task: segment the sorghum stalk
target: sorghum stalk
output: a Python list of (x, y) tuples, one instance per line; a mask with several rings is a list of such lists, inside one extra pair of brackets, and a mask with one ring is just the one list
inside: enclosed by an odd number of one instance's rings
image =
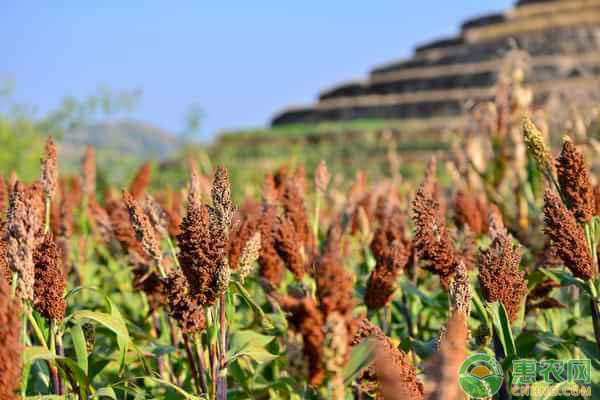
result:
[(321, 196), (321, 192), (317, 191), (316, 195), (315, 206), (315, 213), (314, 220), (313, 233), (316, 239), (317, 236), (318, 238), (319, 226), (320, 208)]
[(205, 375), (206, 369), (204, 362), (204, 351), (202, 345), (201, 336), (198, 334), (194, 334), (193, 338), (195, 343), (196, 353), (198, 358), (198, 362), (200, 381), (204, 393), (208, 393), (208, 389)]
[(191, 348), (189, 340), (188, 334), (184, 333), (182, 334), (184, 341), (184, 345), (190, 366), (192, 374), (192, 379), (197, 390), (198, 394), (202, 393), (201, 389), (199, 376), (194, 357)]
[(220, 400), (227, 400), (227, 368), (226, 363), (227, 341), (227, 329), (226, 306), (226, 293), (223, 293), (220, 298), (219, 303), (220, 332), (219, 343), (220, 352), (219, 357), (218, 388), (219, 392), (217, 398)]
[[(53, 387), (55, 394), (60, 394), (60, 382), (58, 374), (57, 365), (49, 363), (49, 368), (52, 379)], [(56, 325), (55, 320), (51, 319), (49, 320), (50, 328), (49, 332), (50, 338), (50, 350), (51, 354), (56, 354)]]

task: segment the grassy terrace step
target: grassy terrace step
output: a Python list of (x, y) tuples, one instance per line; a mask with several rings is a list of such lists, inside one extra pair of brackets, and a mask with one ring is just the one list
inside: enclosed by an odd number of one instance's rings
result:
[(408, 161), (422, 160), (436, 151), (443, 151), (447, 149), (452, 138), (452, 132), (459, 129), (464, 120), (455, 118), (433, 118), (429, 120), (358, 120), (346, 122), (326, 122), (314, 124), (293, 124), (268, 128), (237, 131), (223, 133), (216, 141), (209, 151), (212, 159), (227, 162), (236, 175), (235, 179), (247, 179), (258, 182), (263, 178), (265, 173), (283, 164), (293, 165), (303, 163), (308, 171), (312, 171), (321, 159), (327, 159), (332, 171), (350, 177), (359, 169), (364, 170), (368, 175), (377, 176), (388, 173), (387, 153), (394, 148), (402, 161), (400, 168), (404, 176), (418, 176), (423, 172)]

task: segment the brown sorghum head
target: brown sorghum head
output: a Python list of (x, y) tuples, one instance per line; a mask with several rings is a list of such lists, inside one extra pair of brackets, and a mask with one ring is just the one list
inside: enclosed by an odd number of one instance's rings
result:
[(140, 255), (146, 256), (145, 250), (142, 247), (136, 238), (136, 233), (133, 228), (130, 219), (129, 213), (126, 204), (120, 199), (114, 199), (107, 202), (106, 207), (111, 223), (111, 227), (115, 238), (121, 246), (123, 252), (128, 253), (135, 252)]
[(331, 179), (331, 175), (328, 170), (327, 166), (324, 160), (321, 160), (319, 163), (317, 168), (315, 172), (315, 187), (322, 193), (326, 192), (329, 185)]
[(367, 192), (367, 193), (363, 195), (357, 200), (353, 211), (350, 231), (354, 236), (357, 232), (366, 233), (362, 228), (366, 227), (366, 223), (374, 223), (375, 218), (374, 214), (374, 209), (372, 205), (375, 196), (371, 192)]
[(333, 231), (329, 235), (326, 246), (321, 254), (316, 261), (314, 274), (317, 288), (317, 296), (319, 300), (319, 306), (325, 316), (335, 311), (345, 316), (351, 316), (355, 303), (353, 296), (353, 282), (352, 277), (345, 269), (342, 262), (341, 251), (339, 240), (331, 238), (337, 234)]
[(248, 240), (259, 230), (258, 227), (261, 214), (261, 209), (259, 204), (245, 209), (241, 218), (232, 226), (232, 230), (230, 234), (229, 259), (229, 264), (232, 269), (237, 270), (240, 264), (239, 259)]
[(7, 261), (6, 254), (8, 246), (6, 239), (5, 241), (6, 235), (6, 223), (1, 223), (0, 234), (0, 280), (4, 279), (5, 280), (10, 283), (12, 282), (12, 270)]
[(111, 241), (113, 235), (111, 223), (109, 216), (106, 210), (97, 202), (95, 198), (91, 198), (88, 202), (88, 212), (91, 229), (94, 234), (102, 243), (107, 244)]
[(151, 225), (161, 238), (164, 238), (168, 236), (169, 217), (167, 213), (159, 203), (150, 195), (146, 193), (144, 197), (144, 212), (148, 218)]
[(306, 272), (306, 268), (301, 250), (301, 243), (300, 235), (296, 230), (293, 223), (290, 218), (286, 216), (278, 217), (274, 233), (274, 243), (276, 251), (297, 280), (302, 280)]
[(21, 312), (18, 300), (12, 298), (11, 289), (7, 280), (0, 279), (0, 399), (5, 400), (14, 400), (19, 399), (18, 392), (21, 381), (21, 368), (22, 362), (21, 357), (22, 347), (20, 338), (21, 332)]
[(64, 298), (64, 293), (66, 285), (66, 280), (63, 267), (61, 264), (62, 260), (59, 250), (51, 234), (44, 234), (43, 241), (36, 247), (33, 257), (35, 268), (34, 301), (34, 306), (37, 311), (46, 318), (55, 321), (62, 321), (65, 315), (66, 305)]
[(135, 252), (131, 252), (129, 255), (129, 262), (131, 266), (133, 289), (143, 292), (146, 296), (151, 311), (154, 311), (166, 304), (165, 282), (160, 278), (159, 274), (153, 269), (151, 269), (147, 259)]
[(594, 216), (600, 216), (600, 184), (596, 184), (593, 189), (594, 205)]
[(551, 279), (548, 279), (537, 284), (529, 293), (526, 300), (526, 315), (531, 312), (538, 309), (559, 308), (564, 308), (565, 306), (557, 300), (551, 297), (550, 296), (552, 291), (556, 288), (560, 287), (560, 283)]
[(96, 166), (95, 153), (93, 147), (90, 145), (86, 146), (86, 150), (83, 162), (83, 194), (88, 198), (93, 197), (95, 192), (96, 178)]
[(155, 231), (146, 215), (143, 211), (141, 207), (133, 197), (125, 190), (123, 193), (123, 199), (128, 211), (131, 224), (135, 232), (137, 239), (146, 253), (158, 263), (160, 263), (162, 257), (162, 253), (160, 245), (155, 235)]
[(239, 276), (243, 279), (249, 275), (252, 271), (253, 265), (258, 259), (261, 247), (261, 234), (257, 231), (247, 240), (239, 258), (239, 264), (238, 268)]
[(299, 181), (290, 179), (286, 184), (281, 200), (285, 216), (292, 225), (297, 234), (297, 238), (302, 245), (312, 246), (314, 239), (311, 232), (305, 205), (304, 195), (301, 189), (302, 185)]
[[(406, 252), (410, 252), (410, 240), (405, 236), (404, 215), (396, 206), (384, 219), (382, 224), (378, 227), (373, 236), (373, 240), (371, 241), (370, 248), (376, 260), (387, 255), (389, 247), (393, 242), (400, 242), (406, 251)], [(404, 268), (405, 264), (400, 267)]]
[(272, 179), (274, 187), (277, 193), (278, 198), (282, 196), (288, 176), (288, 170), (286, 165), (281, 165), (273, 175)]
[(427, 397), (430, 400), (464, 400), (465, 396), (458, 383), (458, 372), (467, 355), (467, 344), (469, 332), (467, 325), (467, 319), (463, 313), (454, 311), (449, 321), (443, 335), (440, 339), (438, 352), (429, 363), (430, 367), (427, 374), (431, 379), (433, 386), (431, 391)]
[(312, 298), (308, 298), (299, 299), (289, 296), (280, 296), (277, 299), (283, 310), (289, 313), (287, 317), (290, 329), (301, 334), (303, 339), (303, 351), (308, 361), (309, 373), (309, 384), (315, 387), (319, 386), (324, 380), (326, 376), (323, 360), (322, 346), (325, 339), (324, 326), (325, 320), (322, 313)]
[(8, 195), (9, 191), (6, 183), (4, 178), (1, 174), (0, 177), (0, 218), (3, 219), (6, 211), (6, 209), (8, 202)]
[(502, 233), (495, 238), (489, 248), (481, 252), (479, 278), (483, 295), (487, 301), (491, 302), (500, 301), (505, 307), (511, 322), (514, 322), (518, 317), (521, 305), (527, 292), (527, 285), (524, 277), (524, 273), (519, 266), (521, 259), (521, 251), (519, 247), (513, 244), (510, 237)]
[(376, 310), (384, 307), (391, 298), (396, 288), (396, 278), (406, 264), (410, 254), (400, 241), (395, 241), (390, 243), (384, 253), (379, 255), (376, 265), (367, 282), (365, 297), (365, 303), (369, 309)]
[(278, 190), (276, 186), (275, 181), (273, 174), (269, 173), (265, 178), (262, 189), (262, 201), (267, 204), (272, 205), (276, 203), (279, 196)]
[(449, 289), (450, 298), (452, 303), (453, 309), (461, 312), (468, 318), (470, 314), (471, 300), (471, 288), (467, 269), (463, 263), (459, 263), (457, 267), (454, 279), (450, 285)]
[(488, 209), (488, 229), (490, 237), (495, 237), (502, 233), (507, 234), (507, 231), (504, 224), (502, 215), (499, 209), (495, 204), (491, 204)]
[(566, 305), (562, 303), (554, 298), (545, 298), (541, 300), (536, 302), (526, 302), (526, 309), (525, 313), (527, 314), (536, 310), (553, 309), (559, 309), (566, 308)]
[(188, 203), (186, 216), (184, 218), (181, 225), (181, 234), (177, 236), (180, 251), (178, 255), (180, 265), (192, 292), (196, 296), (201, 297), (200, 302), (205, 305), (210, 306), (215, 302), (218, 296), (217, 290), (215, 286), (215, 271), (218, 263), (222, 255), (219, 253), (219, 249), (212, 246), (209, 210), (207, 206), (199, 203)]
[(487, 210), (484, 209), (483, 202), (476, 197), (472, 192), (462, 189), (457, 192), (454, 203), (455, 221), (458, 227), (468, 226), (472, 232), (478, 235), (484, 234), (487, 230)]
[(41, 179), (46, 197), (52, 199), (56, 192), (58, 185), (58, 173), (57, 150), (51, 136), (48, 136), (45, 146), (45, 152), (43, 160)]
[(394, 398), (412, 400), (424, 400), (424, 392), (423, 385), (417, 377), (415, 368), (410, 363), (407, 355), (402, 351), (394, 346), (391, 340), (377, 327), (364, 318), (359, 321), (358, 326), (352, 340), (352, 345), (356, 345), (370, 337), (375, 340), (375, 358), (368, 372), (369, 376), (377, 380), (377, 390), (379, 398)]
[(564, 141), (560, 156), (556, 160), (556, 166), (557, 176), (563, 198), (571, 211), (579, 223), (585, 223), (590, 221), (594, 214), (595, 210), (593, 191), (588, 171), (585, 164), (583, 153), (578, 150), (571, 140), (567, 137)]
[(564, 263), (566, 267), (570, 269), (574, 276), (587, 280), (592, 279), (595, 275), (594, 265), (588, 249), (583, 228), (579, 225), (571, 212), (564, 206), (559, 197), (547, 188), (544, 194), (544, 209), (545, 233), (552, 241), (556, 248), (557, 253)]
[(21, 182), (17, 181), (10, 195), (7, 216), (7, 224), (4, 239), (7, 245), (6, 250), (6, 257), (7, 263), (11, 268), (11, 274), (16, 272), (18, 274), (17, 293), (20, 298), (26, 300), (33, 300), (34, 274), (33, 253), (38, 240), (38, 233), (41, 227), (41, 221), (39, 213), (34, 204), (34, 193), (27, 189)]
[(152, 166), (151, 162), (146, 162), (139, 168), (131, 183), (130, 182), (129, 191), (132, 197), (136, 199), (140, 199), (148, 187), (151, 178), (152, 170)]
[(202, 331), (205, 326), (205, 320), (203, 308), (197, 297), (192, 294), (185, 276), (180, 269), (175, 269), (169, 274), (165, 280), (164, 285), (169, 307), (169, 315), (176, 320), (183, 333), (193, 333)]
[(284, 264), (275, 248), (275, 241), (274, 230), (277, 217), (276, 212), (276, 206), (264, 203), (258, 227), (261, 235), (261, 248), (258, 261), (260, 266), (259, 272), (260, 276), (269, 281), (272, 285), (276, 287), (280, 285), (283, 278), (284, 270)]
[(538, 299), (547, 297), (554, 289), (560, 287), (560, 283), (551, 279), (547, 279), (537, 284), (530, 292), (527, 299)]
[(216, 170), (212, 191), (213, 207), (201, 204), (197, 186), (192, 173), (191, 186), (188, 196), (187, 213), (181, 224), (181, 234), (177, 236), (180, 249), (179, 262), (192, 292), (198, 299), (200, 303), (206, 306), (212, 305), (216, 300), (227, 288), (229, 277), (228, 257), (229, 235), (234, 210), (230, 197), (229, 179), (226, 171), (222, 166)]
[(231, 225), (234, 212), (234, 207), (231, 198), (231, 191), (228, 172), (224, 166), (220, 165), (215, 172), (211, 193), (212, 203), (212, 210), (218, 222), (217, 228), (224, 231), (225, 236), (227, 236)]
[[(439, 275), (443, 282), (447, 283), (456, 268), (455, 251), (445, 226), (445, 222), (440, 211), (440, 204), (436, 190), (437, 184), (432, 173), (428, 173), (424, 181), (419, 188), (412, 205), (413, 219), (416, 228), (413, 240), (413, 244), (420, 259), (427, 262), (426, 268)], [(430, 166), (429, 170), (434, 170)]]

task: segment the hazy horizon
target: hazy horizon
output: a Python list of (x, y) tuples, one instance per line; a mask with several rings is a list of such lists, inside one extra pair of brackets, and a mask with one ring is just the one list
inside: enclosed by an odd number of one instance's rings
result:
[[(222, 4), (201, 5), (186, 1), (178, 8), (168, 7), (157, 2), (148, 2), (136, 7), (111, 1), (89, 7), (70, 1), (41, 6), (29, 1), (4, 3), (4, 22), (0, 27), (0, 39), (7, 51), (0, 69), (0, 81), (15, 81), (15, 100), (35, 106), (43, 113), (56, 108), (64, 96), (85, 97), (94, 93), (100, 84), (115, 90), (142, 89), (142, 102), (129, 118), (148, 123), (173, 134), (183, 130), (185, 112), (190, 105), (197, 104), (203, 111), (202, 136), (209, 139), (221, 130), (267, 125), (274, 114), (287, 106), (312, 103), (321, 90), (343, 81), (364, 78), (372, 67), (409, 56), (416, 45), (456, 33), (464, 19), (510, 7), (514, 2), (506, 0), (480, 1), (459, 0), (449, 7), (447, 2), (425, 0), (417, 4), (386, 1), (373, 6), (337, 2), (288, 4), (271, 1), (227, 7)], [(440, 5), (448, 9), (440, 12)]]

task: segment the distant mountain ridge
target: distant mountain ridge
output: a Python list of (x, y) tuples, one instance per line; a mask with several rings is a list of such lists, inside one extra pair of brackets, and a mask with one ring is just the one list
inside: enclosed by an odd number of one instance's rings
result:
[(80, 159), (86, 146), (91, 145), (106, 158), (117, 161), (121, 158), (143, 160), (162, 160), (173, 156), (182, 145), (182, 141), (175, 136), (161, 129), (144, 122), (128, 121), (116, 121), (83, 126), (65, 132), (61, 140), (61, 152), (63, 157), (72, 162)]

